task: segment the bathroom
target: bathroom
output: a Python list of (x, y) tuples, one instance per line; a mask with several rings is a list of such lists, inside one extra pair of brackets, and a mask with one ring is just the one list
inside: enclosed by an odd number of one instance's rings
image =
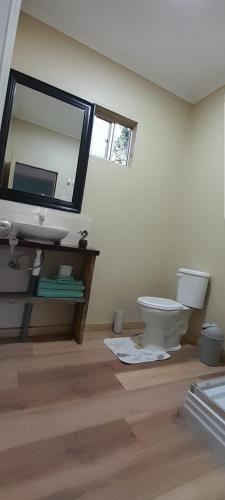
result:
[[(101, 253), (96, 259), (83, 346), (50, 342), (2, 345), (0, 354), (5, 370), (10, 347), (17, 350), (11, 362), (13, 366), (23, 362), (19, 377), (25, 381), (18, 396), (13, 373), (3, 375), (4, 384), (12, 393), (12, 408), (23, 427), (27, 421), (22, 413), (38, 407), (34, 394), (35, 382), (41, 401), (40, 420), (32, 415), (28, 435), (23, 430), (12, 442), (13, 417), (3, 404), (2, 425), (6, 435), (2, 450), (12, 458), (21, 447), (35, 446), (43, 440), (49, 441), (57, 436), (81, 430), (81, 440), (90, 439), (90, 457), (84, 457), (86, 471), (91, 471), (91, 459), (95, 445), (93, 428), (101, 441), (101, 432), (111, 436), (124, 432), (125, 442), (119, 455), (107, 436), (105, 454), (99, 443), (99, 455), (94, 455), (101, 465), (106, 460), (105, 473), (116, 491), (115, 498), (125, 498), (125, 479), (119, 478), (121, 464), (127, 461), (129, 472), (135, 465), (125, 457), (132, 455), (143, 461), (139, 448), (142, 438), (138, 419), (143, 418), (146, 427), (143, 439), (161, 456), (152, 436), (153, 427), (162, 450), (162, 467), (157, 473), (166, 470), (166, 456), (160, 436), (162, 430), (156, 424), (156, 417), (162, 409), (162, 426), (168, 421), (168, 435), (163, 431), (172, 455), (178, 449), (184, 461), (182, 481), (174, 480), (179, 474), (170, 469), (172, 480), (164, 489), (155, 489), (151, 496), (142, 490), (132, 498), (160, 498), (166, 491), (192, 482), (196, 477), (193, 464), (180, 451), (190, 437), (186, 429), (179, 442), (173, 425), (174, 409), (197, 376), (188, 352), (183, 349), (171, 356), (171, 364), (177, 353), (181, 355), (176, 377), (171, 383), (171, 395), (167, 396), (166, 369), (170, 360), (155, 364), (157, 384), (151, 386), (152, 410), (147, 403), (148, 393), (141, 376), (142, 366), (132, 374), (140, 374), (132, 387), (131, 372), (121, 364), (116, 368), (117, 378), (112, 375), (116, 358), (102, 345), (105, 332), (110, 336), (114, 313), (121, 305), (125, 312), (124, 329), (128, 332), (141, 330), (142, 324), (137, 298), (141, 296), (155, 296), (175, 299), (178, 268), (183, 267), (208, 272), (210, 276), (210, 289), (205, 319), (218, 323), (225, 332), (224, 301), (225, 287), (223, 271), (225, 265), (224, 198), (224, 80), (220, 68), (214, 80), (212, 73), (217, 73), (212, 60), (212, 70), (203, 58), (198, 80), (182, 66), (183, 80), (179, 71), (173, 81), (154, 80), (139, 67), (122, 61), (107, 46), (102, 48), (84, 36), (86, 31), (91, 33), (92, 17), (97, 31), (96, 17), (114, 15), (109, 4), (104, 7), (103, 2), (84, 2), (85, 16), (80, 2), (74, 2), (83, 22), (84, 33), (79, 35), (78, 25), (74, 24), (78, 36), (72, 35), (69, 14), (72, 2), (65, 1), (68, 25), (64, 30), (60, 23), (60, 2), (56, 2), (59, 19), (54, 14), (53, 2), (25, 0), (17, 24), (15, 20), (16, 39), (7, 60), (10, 67), (137, 123), (131, 161), (127, 168), (90, 154), (81, 213), (68, 212), (0, 199), (1, 220), (16, 220), (23, 223), (37, 224), (37, 210), (45, 215), (45, 225), (64, 227), (70, 231), (65, 241), (69, 245), (78, 245), (79, 231), (88, 230), (88, 247), (98, 249)], [(21, 483), (4, 487), (5, 498), (47, 498), (54, 494), (66, 500), (74, 487), (74, 499), (85, 481), (74, 485), (66, 467), (60, 473), (64, 487), (58, 483), (58, 492), (53, 484), (59, 465), (53, 467), (42, 494), (37, 471), (30, 479), (25, 477), (25, 464), (21, 474)], [(53, 373), (45, 374), (50, 388), (45, 390), (45, 375), (38, 370), (38, 360), (44, 370), (55, 366), (56, 377), (62, 376), (60, 391), (67, 391), (64, 364), (75, 377), (82, 377), (79, 399), (85, 399), (83, 413), (77, 416), (72, 406), (63, 416), (64, 399), (55, 414), (63, 420), (61, 429), (57, 420), (54, 433), (48, 422), (48, 411), (53, 419), (53, 407), (57, 402), (56, 382), (52, 382)], [(52, 331), (57, 337), (72, 320), (70, 306), (50, 307), (43, 305), (31, 317), (31, 328), (41, 331)], [(1, 251), (1, 292), (25, 290), (28, 282), (7, 268), (9, 251), (5, 246)], [(23, 311), (21, 304), (0, 304), (0, 332), (19, 330)], [(207, 450), (201, 445), (189, 450), (200, 476), (214, 474)], [(179, 9), (179, 15), (189, 19), (187, 3), (169, 2), (171, 9)], [(211, 10), (207, 1), (209, 11), (204, 30), (213, 34), (210, 18), (219, 14)], [(189, 329), (186, 339), (195, 348), (199, 332)], [(202, 14), (200, 4), (193, 18), (195, 34)], [(97, 406), (102, 392), (101, 402), (102, 420), (97, 419)], [(96, 498), (105, 498), (108, 491), (102, 485)], [(132, 15), (133, 5), (129, 16), (134, 35), (138, 37)], [(142, 484), (147, 484), (147, 469), (141, 471)], [(220, 470), (216, 470), (213, 484), (221, 482)], [(137, 443), (129, 436), (130, 428), (138, 435)], [(91, 386), (91, 380), (96, 368), (96, 387)], [(182, 374), (189, 362), (191, 376)], [(68, 421), (76, 415), (77, 421), (73, 428)], [(132, 413), (131, 395), (135, 396), (135, 408)], [(85, 351), (92, 344), (93, 358)], [(224, 16), (223, 2), (219, 2), (221, 10), (220, 19)], [(80, 467), (71, 460), (67, 468)], [(103, 26), (102, 35), (106, 44), (107, 33)], [(95, 471), (96, 486), (101, 473)], [(31, 436), (36, 432), (35, 417), (38, 426), (36, 439)], [(22, 392), (30, 389), (30, 396), (23, 396)], [(38, 492), (32, 490), (32, 477)], [(124, 387), (130, 387), (125, 399)], [(144, 19), (144, 5), (139, 27)], [(165, 401), (157, 406), (156, 398)], [(199, 69), (195, 59), (194, 73)], [(73, 352), (77, 362), (72, 365)], [(177, 430), (184, 429), (179, 421)], [(30, 489), (24, 497), (25, 486)], [(43, 470), (41, 480), (46, 476)]]

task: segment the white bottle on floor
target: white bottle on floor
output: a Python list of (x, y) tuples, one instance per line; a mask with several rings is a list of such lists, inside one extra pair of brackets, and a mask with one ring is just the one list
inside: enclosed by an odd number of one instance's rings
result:
[(115, 311), (113, 325), (113, 332), (116, 334), (120, 334), (122, 333), (124, 318), (124, 314), (125, 314), (123, 310), (121, 309), (119, 309)]

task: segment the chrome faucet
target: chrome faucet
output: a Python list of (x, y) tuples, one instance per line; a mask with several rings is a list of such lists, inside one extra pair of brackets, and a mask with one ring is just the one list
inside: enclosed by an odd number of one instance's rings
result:
[(45, 220), (45, 216), (41, 214), (39, 214), (39, 224), (42, 225)]

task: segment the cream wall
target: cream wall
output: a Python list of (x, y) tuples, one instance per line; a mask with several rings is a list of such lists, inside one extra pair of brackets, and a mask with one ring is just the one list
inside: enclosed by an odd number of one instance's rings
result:
[(220, 89), (192, 108), (190, 134), (189, 139), (187, 161), (183, 179), (183, 214), (180, 220), (180, 243), (178, 263), (187, 266), (211, 272), (211, 291), (207, 314), (209, 320), (218, 322), (225, 332), (225, 231), (224, 208), (224, 100), (225, 88)]
[[(90, 244), (100, 249), (101, 254), (97, 261), (92, 295), (88, 319), (89, 323), (98, 323), (111, 321), (113, 311), (119, 300), (123, 301), (128, 322), (140, 319), (136, 301), (137, 296), (147, 294), (170, 295), (174, 288), (175, 272), (177, 264), (177, 240), (179, 228), (179, 216), (183, 201), (183, 178), (187, 137), (189, 133), (190, 115), (192, 106), (139, 76), (42, 23), (23, 14), (20, 18), (12, 67), (113, 110), (138, 122), (133, 164), (131, 168), (123, 168), (106, 161), (91, 157), (89, 163), (82, 213), (88, 218), (93, 218), (90, 240)], [(54, 222), (61, 220), (62, 212), (51, 211), (49, 217)], [(23, 205), (12, 204), (26, 217), (30, 207)], [(69, 219), (71, 225), (83, 217), (72, 215)], [(6, 205), (1, 201), (0, 209), (4, 205), (5, 214), (10, 208), (11, 204)], [(67, 214), (63, 214), (66, 221)]]

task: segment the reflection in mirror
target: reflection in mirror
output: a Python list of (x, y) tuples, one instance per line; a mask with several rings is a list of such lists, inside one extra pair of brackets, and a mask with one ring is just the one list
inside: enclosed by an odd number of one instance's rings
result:
[(73, 198), (74, 185), (84, 119), (84, 110), (51, 96), (17, 83), (14, 97), (10, 124), (3, 168), (1, 178), (1, 186), (10, 189), (49, 197), (71, 202)]

